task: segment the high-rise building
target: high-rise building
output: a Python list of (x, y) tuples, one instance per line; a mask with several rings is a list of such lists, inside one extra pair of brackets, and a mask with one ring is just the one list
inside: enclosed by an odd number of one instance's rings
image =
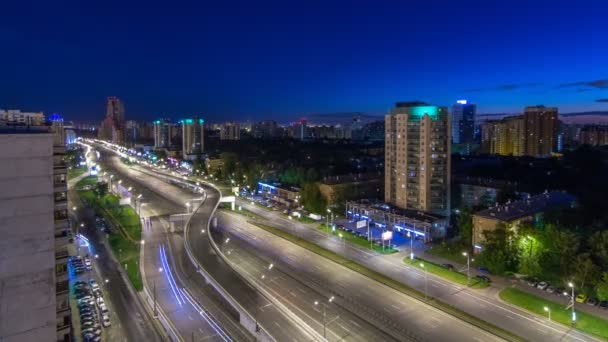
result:
[(220, 131), (220, 140), (240, 140), (240, 124), (237, 122), (226, 122), (221, 126)]
[(580, 143), (589, 145), (594, 146), (599, 146), (608, 145), (608, 126), (590, 125), (583, 127), (580, 131)]
[(3, 121), (8, 124), (15, 125), (30, 125), (34, 126), (43, 125), (45, 121), (45, 117), (43, 112), (21, 112), (21, 110), (4, 110), (0, 109), (0, 121)]
[(126, 140), (126, 132), (125, 113), (124, 106), (118, 97), (107, 97), (106, 116), (102, 122), (100, 127), (99, 134), (99, 139), (109, 140), (116, 144), (125, 144)]
[(304, 119), (302, 119), (292, 124), (289, 128), (289, 133), (291, 137), (300, 140), (304, 140), (308, 138), (309, 138), (310, 134), (309, 129), (307, 125), (307, 121)]
[(2, 267), (0, 274), (0, 306), (2, 310), (2, 323), (0, 327), (0, 341), (71, 341), (71, 312), (69, 300), (68, 260), (72, 236), (68, 221), (67, 202), (67, 170), (64, 158), (66, 151), (62, 120), (54, 115), (51, 125), (23, 127), (0, 128), (0, 145), (11, 148), (0, 148), (0, 163), (12, 166), (3, 168), (0, 175), (3, 190), (0, 194), (0, 233), (3, 237), (3, 246), (0, 250), (0, 263)]
[(155, 149), (167, 148), (171, 146), (171, 123), (167, 120), (163, 119), (154, 121), (154, 145)]
[(182, 126), (182, 150), (183, 158), (189, 160), (195, 160), (201, 157), (204, 150), (204, 120), (195, 116), (194, 118), (181, 120)]
[(523, 115), (525, 130), (525, 155), (539, 157), (544, 157), (549, 156), (556, 151), (557, 146), (558, 128), (558, 109), (555, 107), (546, 107), (542, 106), (532, 106), (526, 107)]
[(447, 107), (432, 106), (422, 102), (398, 102), (391, 112), (385, 116), (385, 201), (401, 208), (419, 210), (448, 216), (450, 212), (450, 125)]
[(270, 120), (267, 120), (256, 123), (253, 128), (253, 136), (256, 138), (272, 138), (277, 137), (278, 133), (278, 129), (276, 121)]
[(470, 103), (466, 100), (459, 100), (456, 104), (452, 105), (452, 116), (451, 120), (452, 130), (452, 143), (457, 144), (470, 144), (474, 143), (475, 133), (475, 123), (476, 105)]
[(505, 117), (501, 120), (490, 120), (483, 123), (481, 130), (481, 148), (483, 153), (494, 154), (509, 156), (520, 156), (524, 155), (525, 149), (525, 137), (524, 120), (522, 116)]

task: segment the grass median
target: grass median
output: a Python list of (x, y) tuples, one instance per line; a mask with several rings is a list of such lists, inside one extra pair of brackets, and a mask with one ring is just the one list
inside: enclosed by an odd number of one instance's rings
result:
[[(537, 314), (548, 318), (548, 314), (545, 310), (545, 306), (550, 310), (552, 321), (558, 322), (567, 326), (571, 326), (571, 310), (567, 310), (565, 305), (550, 301), (518, 289), (509, 287), (504, 289), (499, 293), (499, 297), (504, 301), (515, 305)], [(608, 340), (608, 321), (584, 312), (576, 310), (576, 329), (589, 334)]]
[[(414, 260), (409, 260), (411, 258), (407, 257), (402, 260), (405, 264), (413, 266), (443, 278), (462, 285), (467, 285), (468, 283), (467, 275), (454, 270), (450, 270), (440, 265), (418, 258), (414, 258)], [(474, 277), (471, 277), (470, 282), (471, 286), (469, 287), (478, 289), (488, 287), (489, 284)]]
[(139, 218), (135, 212), (131, 207), (119, 205), (119, 200), (117, 196), (109, 194), (99, 198), (94, 190), (78, 191), (78, 194), (86, 204), (93, 207), (97, 215), (103, 217), (117, 228), (109, 234), (108, 240), (113, 253), (127, 273), (129, 279), (137, 291), (142, 291), (143, 285), (138, 264), (139, 258), (141, 235), (141, 226)]
[(76, 183), (76, 187), (79, 188), (87, 186), (95, 186), (97, 183), (97, 176), (87, 176)]
[(79, 167), (77, 168), (69, 168), (67, 174), (68, 180), (75, 178), (83, 174), (87, 171), (87, 168), (85, 167)]
[(339, 236), (339, 234), (342, 234), (342, 239), (348, 242), (362, 247), (368, 249), (372, 250), (381, 254), (390, 254), (398, 252), (398, 250), (394, 248), (386, 246), (379, 245), (376, 243), (372, 244), (367, 240), (352, 233), (336, 229), (334, 230), (324, 224), (319, 225), (319, 229), (327, 233), (335, 236)]
[(524, 341), (522, 338), (508, 331), (502, 329), (434, 298), (425, 299), (424, 293), (355, 262), (349, 260), (344, 257), (329, 250), (323, 248), (306, 240), (293, 235), (277, 228), (250, 221), (248, 222), (275, 235), (285, 239), (319, 255), (372, 279), (403, 293), (422, 301), (438, 309), (477, 327), (481, 329), (489, 332), (509, 341)]

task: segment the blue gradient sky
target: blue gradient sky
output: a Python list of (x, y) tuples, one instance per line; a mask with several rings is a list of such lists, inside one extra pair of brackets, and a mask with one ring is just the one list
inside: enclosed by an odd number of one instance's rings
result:
[(159, 4), (110, 1), (97, 2), (27, 1), (9, 1), (0, 12), (0, 107), (63, 113), (68, 119), (98, 121), (103, 117), (105, 97), (115, 94), (124, 100), (128, 118), (151, 119), (161, 116), (177, 117), (201, 113), (209, 120), (275, 118), (283, 121), (311, 113), (359, 111), (384, 114), (397, 100), (419, 99), (435, 104), (448, 105), (463, 97), (477, 103), (481, 113), (518, 112), (526, 105), (542, 104), (559, 106), (561, 112), (608, 110), (608, 102), (597, 102), (608, 97), (608, 1), (433, 1), (327, 1), (223, 1), (163, 2)]

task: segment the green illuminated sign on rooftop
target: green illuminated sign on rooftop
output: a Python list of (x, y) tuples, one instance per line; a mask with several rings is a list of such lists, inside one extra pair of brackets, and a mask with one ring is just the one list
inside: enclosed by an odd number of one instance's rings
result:
[(411, 107), (411, 113), (414, 119), (420, 120), (425, 114), (431, 116), (429, 117), (433, 120), (437, 120), (438, 119), (439, 111), (440, 111), (439, 107), (435, 106), (418, 106), (414, 107)]

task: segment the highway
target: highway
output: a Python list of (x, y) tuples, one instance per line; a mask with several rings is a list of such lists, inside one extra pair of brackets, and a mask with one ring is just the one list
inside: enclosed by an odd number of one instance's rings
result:
[[(376, 298), (371, 293), (377, 294), (379, 298), (390, 298), (391, 304), (385, 305), (372, 302), (359, 305), (359, 309), (366, 308), (375, 308), (367, 310), (370, 312), (363, 315), (374, 315), (381, 313), (378, 320), (385, 322), (392, 326), (399, 325), (407, 326), (409, 331), (415, 335), (415, 332), (424, 332), (424, 339), (435, 340), (458, 337), (463, 340), (474, 340), (475, 338), (486, 341), (497, 340), (497, 338), (437, 310), (433, 309), (422, 303), (400, 293), (390, 293), (390, 288), (384, 288), (371, 280), (364, 277), (349, 270), (338, 265), (334, 265), (342, 268), (335, 270), (328, 269), (329, 273), (321, 275), (316, 275), (314, 279), (333, 278), (338, 278), (336, 274), (348, 274), (344, 279), (337, 279), (338, 284), (343, 281), (342, 289), (353, 289), (360, 292), (356, 295), (363, 299), (367, 298), (369, 302)], [(328, 261), (318, 256), (307, 256), (311, 262), (306, 264), (310, 264), (312, 268), (318, 268), (323, 270), (323, 265), (328, 263)], [(273, 247), (268, 249), (277, 251), (294, 250), (299, 254), (311, 253), (291, 244), (280, 248)], [(303, 315), (304, 319), (310, 319), (316, 315), (319, 316), (318, 311), (318, 307), (313, 307), (315, 301), (311, 300), (310, 304), (313, 309), (313, 313), (307, 316)], [(399, 308), (389, 315), (396, 319), (385, 320), (387, 315), (383, 312), (393, 305)], [(350, 284), (353, 278), (362, 283), (373, 282), (360, 287), (357, 283)], [(264, 236), (263, 240), (268, 241), (276, 240), (277, 238), (273, 236)], [(170, 193), (163, 188), (162, 192), (165, 196), (174, 197)], [(192, 236), (193, 245), (199, 246), (196, 236)], [(283, 287), (282, 299), (293, 295), (286, 293)], [(262, 248), (256, 251), (261, 250), (272, 256), (267, 249)], [(237, 236), (239, 232), (235, 230), (228, 232)], [(315, 327), (319, 329), (321, 324), (318, 319)], [(134, 172), (135, 167), (130, 167), (127, 172)], [(184, 198), (177, 198), (174, 202), (184, 201)], [(140, 180), (143, 178), (141, 174), (136, 177)], [(340, 324), (347, 328), (343, 330), (350, 330), (344, 324)], [(210, 208), (206, 211), (211, 212), (214, 208)], [(240, 256), (241, 260), (249, 257)], [(292, 273), (291, 268), (285, 273)], [(239, 240), (247, 242), (247, 238)], [(247, 250), (247, 248), (239, 248), (239, 250)], [(379, 291), (384, 293), (375, 293), (372, 291)], [(196, 234), (203, 237), (206, 234)], [(285, 328), (284, 327), (279, 323), (280, 328)], [(210, 187), (206, 190), (210, 193)], [(235, 253), (239, 258), (239, 252)], [(320, 296), (320, 300), (323, 300), (323, 296)], [(346, 304), (340, 304), (343, 308)], [(366, 321), (371, 317), (365, 317)], [(358, 312), (359, 316), (364, 313)], [(362, 340), (369, 340), (366, 337)], [(204, 219), (200, 222), (206, 222)], [(155, 185), (157, 192), (158, 187)], [(389, 296), (386, 291), (391, 294)], [(270, 308), (273, 306), (265, 306)], [(391, 324), (394, 322), (399, 324)]]
[[(498, 289), (494, 288), (483, 290), (472, 290), (455, 283), (450, 282), (432, 274), (428, 274), (429, 283), (428, 290), (430, 295), (506, 330), (511, 331), (530, 341), (601, 341), (600, 339), (587, 335), (554, 322), (550, 322), (545, 319), (504, 303), (497, 298)], [(421, 291), (425, 291), (425, 276), (423, 271), (415, 267), (405, 265), (402, 261), (403, 254), (384, 256), (352, 244), (344, 244), (338, 237), (329, 235), (317, 230), (312, 229), (308, 226), (282, 217), (279, 213), (268, 211), (251, 204), (246, 201), (238, 201), (238, 205), (259, 215), (268, 218), (265, 223), (289, 232), (339, 254)]]
[[(202, 267), (221, 283), (224, 288), (249, 312), (255, 312), (257, 307), (264, 307), (259, 312), (258, 320), (261, 326), (268, 329), (273, 337), (278, 341), (311, 341), (315, 338), (302, 329), (273, 306), (242, 279), (220, 258), (210, 246), (208, 232), (202, 233), (198, 229), (188, 231), (193, 252), (197, 259), (201, 261)], [(170, 184), (136, 170), (134, 167), (127, 167), (120, 162), (117, 157), (106, 158), (102, 153), (102, 160), (107, 159), (103, 164), (104, 170), (112, 169), (123, 181), (129, 179), (139, 191), (144, 188), (149, 190), (144, 196), (147, 200), (145, 208), (150, 206), (161, 197), (175, 204), (184, 204), (195, 196), (192, 192)], [(198, 222), (201, 228), (205, 228), (220, 196), (211, 194), (204, 202), (200, 210), (193, 214), (193, 221)], [(182, 273), (175, 279), (194, 279), (195, 282), (186, 287), (193, 295), (195, 290), (208, 289), (202, 276), (196, 275), (195, 271)], [(172, 255), (173, 260), (182, 260), (181, 266), (173, 269), (179, 273), (184, 270), (189, 262), (182, 262), (187, 255), (181, 248), (164, 249)], [(215, 306), (225, 311), (232, 311), (229, 305), (223, 301), (216, 293), (208, 293), (207, 296), (221, 302)], [(223, 328), (227, 327), (229, 322), (224, 319), (218, 320)], [(238, 317), (233, 311), (233, 317)], [(172, 245), (177, 248), (177, 243)], [(181, 246), (185, 245), (181, 240)], [(205, 307), (208, 311), (211, 307)], [(196, 197), (201, 197), (198, 193)]]

